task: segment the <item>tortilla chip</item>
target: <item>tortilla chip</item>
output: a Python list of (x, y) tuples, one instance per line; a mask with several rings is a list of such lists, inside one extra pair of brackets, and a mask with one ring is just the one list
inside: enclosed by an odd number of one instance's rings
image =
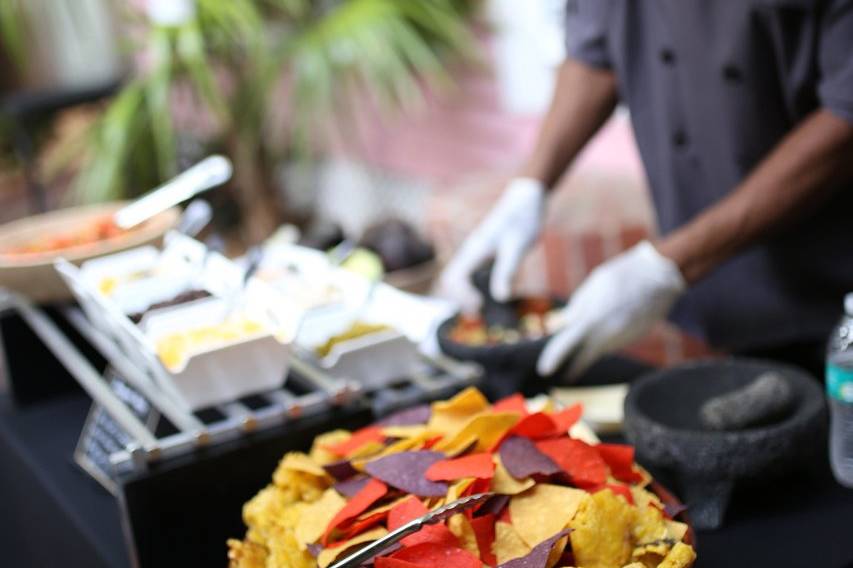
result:
[(482, 516), (473, 518), (470, 522), (473, 531), (475, 535), (477, 545), (480, 552), (480, 556), (481, 560), (490, 566), (496, 566), (498, 562), (492, 550), (493, 544), (495, 540), (495, 517), (492, 513)]
[(515, 393), (496, 402), (492, 406), (492, 412), (516, 412), (523, 416), (528, 414), (525, 397), (519, 393)]
[(473, 387), (469, 387), (447, 401), (439, 401), (432, 404), (432, 411), (428, 426), (430, 430), (446, 435), (452, 434), (464, 426), (474, 416), (489, 409), (489, 403), (479, 390)]
[(573, 484), (578, 487), (590, 489), (599, 487), (607, 481), (608, 467), (594, 447), (582, 441), (569, 438), (557, 438), (536, 442), (536, 447), (561, 467), (570, 477)]
[(324, 549), (318, 556), (316, 560), (317, 564), (320, 568), (325, 568), (339, 558), (344, 556), (348, 553), (352, 553), (358, 545), (374, 541), (385, 536), (388, 532), (384, 527), (377, 527), (344, 542), (338, 543), (333, 547)]
[(669, 520), (664, 520), (667, 528), (667, 534), (668, 538), (678, 541), (683, 541), (688, 529), (688, 525), (681, 522)]
[(551, 559), (554, 558), (553, 562), (557, 561), (565, 548), (566, 538), (570, 531), (566, 529), (544, 540), (536, 546), (525, 556), (511, 560), (501, 565), (501, 568), (546, 568), (551, 565)]
[(383, 442), (385, 437), (380, 427), (374, 426), (369, 426), (354, 432), (344, 440), (334, 443), (329, 443), (324, 445), (325, 449), (340, 458), (345, 457), (349, 458), (353, 456), (354, 452), (364, 445), (370, 442)]
[(328, 489), (323, 494), (320, 499), (307, 505), (302, 509), (299, 522), (296, 526), (294, 531), (296, 539), (301, 549), (305, 549), (309, 543), (317, 542), (321, 538), (330, 522), (346, 505), (346, 500), (333, 489)]
[(529, 478), (521, 480), (517, 480), (511, 476), (502, 463), (499, 456), (493, 456), (496, 466), (494, 475), (491, 485), (491, 491), (498, 494), (509, 495), (515, 495), (523, 492), (531, 488), (535, 483), (533, 479)]
[(633, 469), (634, 459), (634, 448), (628, 445), (622, 444), (596, 444), (595, 448), (608, 466), (614, 478), (627, 483), (638, 483), (643, 481), (643, 476)]
[(578, 403), (554, 413), (550, 416), (554, 423), (555, 423), (558, 434), (565, 435), (580, 419), (583, 413), (583, 409), (582, 404)]
[(354, 497), (348, 501), (344, 507), (334, 516), (325, 529), (322, 540), (324, 545), (328, 544), (331, 533), (339, 526), (344, 523), (357, 517), (387, 493), (388, 489), (386, 485), (380, 481), (371, 478), (369, 483)]
[[(453, 547), (458, 546), (458, 539), (443, 523), (433, 525), (427, 525), (417, 532), (404, 538), (400, 541), (403, 546), (413, 546), (427, 542), (435, 543)], [(392, 531), (414, 519), (424, 515), (429, 511), (421, 500), (413, 496), (409, 496), (391, 509), (388, 516), (388, 529)]]
[(421, 425), (426, 424), (429, 420), (432, 412), (430, 405), (426, 404), (420, 405), (398, 411), (380, 420), (377, 425), (384, 427), (393, 426), (407, 426), (419, 424)]
[(660, 564), (657, 568), (686, 568), (692, 565), (696, 558), (696, 554), (694, 550), (691, 546), (678, 542)]
[(462, 514), (457, 514), (448, 519), (447, 523), (447, 527), (450, 531), (457, 539), (460, 547), (468, 551), (478, 558), (480, 557), (480, 552), (476, 535), (470, 522), (467, 517)]
[(327, 478), (327, 473), (320, 464), (311, 459), (308, 455), (301, 452), (288, 452), (280, 462), (278, 468), (293, 470), (323, 478)]
[(513, 559), (525, 556), (530, 553), (530, 548), (516, 531), (512, 524), (499, 521), (495, 523), (495, 538), (492, 547), (492, 551), (499, 565)]
[(573, 530), (570, 536), (573, 554), (577, 565), (586, 568), (611, 568), (615, 566), (622, 566), (630, 561), (634, 541), (632, 530), (635, 518), (635, 509), (609, 491), (603, 491), (587, 496), (581, 503), (574, 518), (569, 525)]
[(531, 440), (525, 437), (514, 435), (504, 440), (499, 449), (502, 464), (515, 479), (521, 479), (529, 477), (535, 474), (550, 475), (562, 472), (561, 468), (547, 456), (538, 450)]
[(562, 434), (551, 416), (541, 412), (537, 412), (523, 417), (510, 431), (508, 435), (520, 436), (532, 439), (540, 439), (554, 436)]
[(447, 483), (430, 481), (425, 476), (425, 472), (435, 463), (445, 458), (443, 453), (432, 451), (413, 451), (393, 454), (366, 463), (365, 470), (374, 478), (379, 479), (401, 491), (422, 497), (438, 497), (445, 496), (448, 490)]
[(228, 549), (229, 568), (266, 568), (268, 552), (266, 547), (247, 541), (242, 541), (234, 539), (227, 540)]
[(513, 526), (519, 535), (530, 548), (534, 547), (567, 527), (577, 511), (579, 506), (588, 494), (581, 490), (562, 486), (547, 484), (537, 484), (529, 490), (519, 495), (514, 496), (510, 501), (509, 508)]
[(496, 414), (483, 414), (473, 417), (453, 435), (436, 444), (435, 449), (442, 451), (450, 455), (456, 455), (469, 449), (475, 452), (483, 452), (490, 451), (497, 443), (518, 421), (520, 417), (517, 413), (498, 413)]
[(408, 561), (422, 567), (431, 568), (481, 568), (481, 562), (476, 556), (461, 548), (432, 543), (423, 543), (418, 545), (404, 548), (393, 554), (392, 558)]
[(434, 481), (454, 481), (460, 479), (471, 477), (481, 479), (491, 479), (494, 475), (495, 464), (492, 459), (492, 455), (488, 453), (477, 453), (467, 455), (459, 458), (442, 460), (433, 464), (426, 472), (427, 479)]

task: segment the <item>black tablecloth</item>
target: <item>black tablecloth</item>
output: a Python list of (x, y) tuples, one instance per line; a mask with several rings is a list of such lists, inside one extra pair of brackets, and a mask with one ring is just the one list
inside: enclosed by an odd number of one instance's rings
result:
[[(15, 407), (8, 397), (0, 397), (0, 502), (4, 505), (0, 518), (0, 547), (3, 566), (121, 567), (129, 564), (121, 526), (121, 514), (117, 502), (74, 465), (71, 456), (89, 405), (88, 399), (81, 394), (70, 394), (23, 408)], [(814, 472), (757, 487), (744, 487), (737, 491), (724, 528), (716, 532), (698, 533), (699, 568), (751, 566), (841, 568), (853, 565), (853, 491), (843, 489), (832, 479), (825, 461), (812, 468)], [(630, 366), (616, 362), (603, 367), (609, 377), (628, 371)], [(225, 558), (224, 544), (219, 537), (211, 537), (207, 545)], [(221, 480), (199, 478), (198, 483), (220, 484)]]

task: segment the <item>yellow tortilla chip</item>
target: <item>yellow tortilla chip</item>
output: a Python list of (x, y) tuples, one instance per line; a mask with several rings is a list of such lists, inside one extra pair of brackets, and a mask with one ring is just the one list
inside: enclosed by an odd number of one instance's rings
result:
[(382, 434), (387, 437), (404, 439), (405, 438), (419, 437), (429, 432), (431, 438), (440, 434), (430, 431), (426, 425), (409, 425), (407, 426), (390, 426), (382, 428)]
[(334, 517), (346, 504), (346, 499), (331, 488), (325, 491), (319, 500), (309, 504), (303, 508), (300, 521), (295, 528), (295, 537), (301, 549), (305, 549), (308, 543), (317, 542), (323, 534), (329, 523)]
[(458, 539), (460, 547), (470, 552), (476, 557), (480, 557), (480, 552), (475, 533), (468, 519), (463, 514), (458, 514), (453, 516), (448, 520), (447, 525), (449, 529)]
[(471, 477), (469, 478), (464, 478), (452, 483), (449, 487), (446, 499), (447, 503), (451, 502), (460, 498), (461, 494), (475, 481), (475, 478)]
[(347, 456), (348, 459), (353, 460), (353, 464), (360, 458), (370, 458), (374, 457), (385, 450), (385, 446), (381, 442), (375, 441), (371, 441), (362, 445), (356, 449)]
[(668, 538), (668, 532), (662, 512), (658, 509), (652, 506), (641, 507), (636, 508), (635, 521), (633, 532), (634, 541), (639, 544), (643, 544), (662, 540)]
[(266, 568), (268, 552), (265, 547), (249, 541), (241, 541), (230, 538), (227, 542), (228, 548), (229, 568)]
[(641, 487), (635, 486), (629, 486), (635, 505), (639, 508), (643, 508), (651, 505), (661, 510), (665, 507), (656, 494), (654, 494)]
[[(379, 444), (381, 451), (375, 452), (375, 451), (366, 458), (354, 459), (350, 462), (356, 470), (363, 471), (366, 464), (369, 462), (392, 454), (420, 449), (426, 441), (434, 437), (428, 432), (423, 430), (419, 435), (399, 440), (386, 447)], [(375, 450), (375, 444), (379, 442), (370, 442), (364, 446), (370, 446)]]
[(385, 536), (388, 532), (384, 527), (376, 527), (357, 536), (333, 548), (327, 548), (322, 551), (317, 558), (317, 565), (321, 568), (325, 568), (344, 555), (357, 545), (377, 540)]
[(683, 543), (679, 542), (672, 549), (669, 553), (659, 565), (658, 568), (686, 568), (692, 565), (696, 558), (696, 553), (692, 547)]
[(292, 530), (285, 529), (281, 527), (276, 527), (271, 534), (267, 542), (267, 547), (269, 551), (267, 562), (267, 566), (286, 566), (289, 568), (313, 568), (316, 564), (314, 558), (309, 554), (307, 550), (300, 550), (297, 544)]
[(569, 525), (573, 530), (570, 536), (576, 564), (585, 568), (611, 568), (615, 566), (622, 566), (630, 561), (634, 543), (632, 531), (635, 517), (636, 509), (610, 491), (600, 491), (586, 497), (580, 504), (574, 518)]
[(352, 435), (348, 430), (339, 429), (324, 433), (316, 437), (312, 445), (309, 455), (313, 461), (322, 466), (340, 460), (340, 457), (326, 449), (326, 446), (333, 446), (348, 439)]
[(513, 412), (491, 414), (483, 414), (473, 417), (459, 430), (453, 435), (446, 439), (439, 442), (435, 447), (436, 451), (441, 451), (449, 455), (455, 455), (472, 448), (470, 452), (481, 452), (488, 451), (520, 420), (520, 414)]
[(524, 556), (530, 553), (530, 548), (522, 539), (511, 524), (499, 521), (495, 525), (495, 540), (492, 546), (492, 551), (500, 565), (510, 560)]
[(530, 548), (551, 537), (568, 526), (582, 501), (589, 495), (580, 489), (548, 484), (538, 484), (527, 491), (511, 498), (509, 504), (510, 516), (513, 525), (518, 534)]
[(289, 469), (294, 471), (298, 471), (320, 477), (327, 477), (326, 471), (306, 454), (299, 452), (288, 452), (280, 462), (278, 467), (282, 469)]
[(428, 428), (440, 434), (447, 435), (454, 433), (461, 428), (474, 416), (487, 410), (489, 406), (487, 399), (475, 387), (469, 387), (447, 401), (439, 401), (432, 404), (432, 409)]
[(515, 495), (523, 492), (531, 488), (535, 483), (533, 479), (529, 478), (518, 480), (511, 476), (501, 461), (499, 455), (495, 454), (492, 459), (496, 465), (494, 476), (491, 482), (491, 491), (498, 494), (509, 495)]
[(684, 538), (687, 532), (688, 526), (684, 523), (670, 520), (666, 520), (665, 522), (667, 529), (667, 537), (676, 541), (683, 541)]

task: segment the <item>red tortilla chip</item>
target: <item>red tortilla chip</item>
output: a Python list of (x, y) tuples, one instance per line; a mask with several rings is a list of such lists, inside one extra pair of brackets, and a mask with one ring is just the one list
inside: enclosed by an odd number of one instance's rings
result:
[(419, 566), (431, 568), (482, 568), (482, 562), (471, 553), (461, 548), (432, 543), (424, 543), (404, 548), (394, 554), (392, 558), (408, 561)]
[(564, 434), (566, 430), (562, 430), (556, 421), (552, 417), (540, 412), (527, 415), (513, 427), (508, 434), (526, 437), (532, 439), (541, 439)]
[(573, 484), (581, 489), (589, 489), (598, 487), (604, 484), (607, 478), (608, 467), (595, 448), (579, 440), (568, 438), (557, 438), (549, 440), (540, 441), (535, 444), (538, 449), (553, 460), (562, 470), (568, 474)]
[(595, 447), (601, 457), (609, 467), (613, 476), (619, 480), (628, 483), (637, 483), (643, 480), (643, 476), (633, 469), (634, 459), (634, 447), (622, 444), (598, 444)]
[(520, 393), (516, 393), (500, 400), (496, 402), (492, 405), (492, 412), (517, 412), (524, 416), (528, 414), (525, 399)]
[(630, 505), (634, 505), (634, 499), (629, 487), (624, 485), (616, 484), (605, 484), (605, 485), (591, 492), (596, 493), (603, 490), (609, 490), (616, 495), (622, 495)]
[(414, 563), (399, 559), (390, 557), (377, 557), (374, 562), (374, 566), (377, 568), (419, 568), (419, 565)]
[(428, 468), (425, 475), (428, 480), (435, 481), (453, 481), (468, 477), (474, 477), (480, 479), (491, 479), (494, 475), (495, 466), (491, 454), (487, 453), (479, 453), (464, 456), (459, 458), (443, 460), (435, 463)]
[(371, 479), (365, 487), (349, 501), (333, 518), (327, 527), (322, 539), (323, 545), (328, 545), (331, 533), (338, 527), (344, 523), (356, 517), (367, 510), (371, 505), (386, 494), (388, 490), (387, 486), (379, 480)]
[(492, 550), (492, 545), (495, 539), (495, 517), (491, 514), (474, 518), (470, 522), (476, 538), (481, 560), (491, 566), (497, 566), (497, 559)]
[(372, 442), (382, 442), (385, 438), (380, 427), (376, 426), (368, 426), (352, 433), (350, 437), (341, 442), (324, 446), (325, 449), (334, 454), (341, 457), (346, 457), (367, 443)]
[[(370, 515), (364, 519), (358, 520), (344, 530), (341, 539), (344, 541), (348, 541), (361, 533), (383, 522), (388, 516), (388, 511), (383, 511)], [(335, 546), (334, 542), (331, 546), (331, 547)]]
[[(424, 526), (420, 531), (404, 538), (400, 541), (403, 546), (413, 546), (424, 543), (441, 544), (452, 547), (458, 546), (458, 540), (444, 523)], [(423, 516), (428, 512), (428, 508), (416, 496), (412, 496), (393, 507), (388, 514), (388, 530), (392, 531), (414, 519)]]
[(497, 520), (498, 521), (510, 524), (512, 523), (510, 509), (507, 505), (498, 515)]
[(578, 403), (550, 415), (557, 427), (558, 435), (564, 435), (580, 419), (583, 413), (583, 409), (582, 404)]

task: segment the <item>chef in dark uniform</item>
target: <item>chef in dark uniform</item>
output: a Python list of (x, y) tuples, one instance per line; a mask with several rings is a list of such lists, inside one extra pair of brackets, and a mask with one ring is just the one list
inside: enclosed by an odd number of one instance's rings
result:
[(524, 253), (539, 235), (547, 193), (620, 102), (628, 107), (651, 189), (660, 235), (654, 242), (644, 242), (597, 267), (574, 293), (564, 312), (564, 326), (545, 348), (538, 365), (541, 374), (550, 374), (568, 357), (575, 376), (600, 357), (643, 335), (653, 323), (667, 316), (687, 331), (726, 351), (790, 359), (814, 370), (820, 363), (825, 341), (841, 310), (843, 294), (853, 290), (853, 0), (742, 0), (734, 3), (697, 0), (568, 0), (566, 13), (568, 58), (560, 67), (554, 97), (532, 155), (482, 224), (469, 237), (442, 275), (442, 288), (468, 309), (476, 309), (479, 300), (467, 277), (488, 257), (495, 257), (490, 291), (498, 300), (510, 297), (512, 279)]

